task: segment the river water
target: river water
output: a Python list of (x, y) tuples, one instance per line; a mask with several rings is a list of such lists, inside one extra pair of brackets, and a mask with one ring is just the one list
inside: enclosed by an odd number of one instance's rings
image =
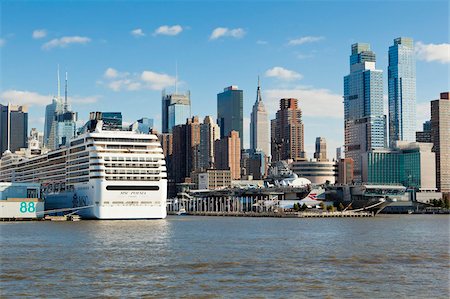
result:
[(356, 298), (449, 298), (450, 252), (450, 217), (443, 215), (380, 215), (374, 218), (354, 218), (296, 219), (217, 217), (171, 216), (164, 220), (144, 221), (17, 222), (13, 223), (0, 223), (1, 240), (0, 255), (0, 294), (2, 298), (17, 297), (45, 297), (49, 298), (84, 297), (232, 298), (247, 297), (294, 298)]

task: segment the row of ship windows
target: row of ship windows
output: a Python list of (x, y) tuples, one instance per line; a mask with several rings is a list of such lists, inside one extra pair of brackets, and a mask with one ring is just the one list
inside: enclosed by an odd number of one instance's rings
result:
[[(130, 168), (128, 167), (135, 168), (158, 168), (161, 166), (158, 164), (146, 164), (124, 163), (110, 164), (106, 163), (105, 166), (105, 167), (118, 168)], [(103, 165), (101, 164), (90, 164), (93, 165)]]
[(161, 172), (158, 170), (125, 170), (121, 171), (119, 170), (106, 170), (105, 173), (108, 174), (158, 174)]
[(119, 176), (108, 176), (107, 175), (106, 180), (117, 181), (131, 181), (129, 180), (136, 181), (158, 181), (162, 178), (158, 177), (137, 177)]
[(157, 158), (141, 157), (104, 157), (104, 160), (107, 161), (125, 161), (130, 162), (128, 161), (139, 162), (157, 162), (161, 159)]

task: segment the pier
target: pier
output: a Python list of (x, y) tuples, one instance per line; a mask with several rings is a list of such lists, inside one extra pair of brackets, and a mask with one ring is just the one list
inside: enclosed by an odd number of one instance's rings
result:
[(337, 217), (341, 218), (348, 217), (372, 217), (376, 215), (373, 212), (364, 210), (355, 211), (351, 210), (337, 211), (328, 211), (320, 209), (314, 209), (303, 211), (294, 211), (290, 209), (284, 209), (280, 207), (280, 202), (285, 199), (283, 192), (271, 192), (259, 190), (245, 191), (231, 194), (224, 191), (192, 194), (182, 193), (180, 198), (172, 199), (168, 199), (167, 211), (168, 215), (178, 215), (181, 209), (184, 215), (201, 216), (219, 216), (242, 217), (265, 217), (288, 218), (324, 218)]
[[(212, 216), (235, 217), (263, 217), (286, 218), (336, 218), (359, 217), (374, 217), (374, 213), (365, 211), (356, 212), (352, 211), (334, 212), (319, 211), (295, 212), (234, 212), (213, 212), (209, 211), (207, 212), (186, 212), (185, 216), (186, 215), (195, 216)], [(172, 211), (167, 213), (170, 215), (176, 215), (178, 214)]]

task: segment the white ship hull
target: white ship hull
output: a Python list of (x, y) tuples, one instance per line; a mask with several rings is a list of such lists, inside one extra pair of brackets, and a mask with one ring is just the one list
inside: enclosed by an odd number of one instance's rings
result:
[[(121, 182), (110, 182), (99, 180), (92, 180), (91, 182), (75, 184), (73, 193), (67, 191), (56, 194), (50, 194), (45, 197), (45, 210), (61, 209), (92, 206), (87, 208), (80, 209), (77, 213), (84, 218), (91, 219), (161, 219), (166, 217), (166, 209), (167, 187), (165, 180), (161, 180), (158, 182), (133, 182), (133, 184)], [(159, 190), (139, 190), (140, 188), (145, 189), (156, 188)], [(124, 190), (107, 190), (107, 188), (112, 189), (118, 188)]]

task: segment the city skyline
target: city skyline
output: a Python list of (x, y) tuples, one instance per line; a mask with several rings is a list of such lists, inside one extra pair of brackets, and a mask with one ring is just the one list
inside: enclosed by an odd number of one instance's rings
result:
[[(125, 123), (131, 123), (143, 117), (152, 117), (159, 132), (161, 127), (161, 89), (166, 88), (173, 93), (177, 63), (179, 76), (178, 91), (191, 91), (192, 114), (202, 118), (207, 115), (216, 116), (215, 99), (225, 86), (238, 85), (244, 92), (244, 149), (249, 147), (249, 130), (250, 114), (255, 96), (255, 80), (260, 73), (262, 95), (270, 119), (273, 120), (280, 98), (298, 98), (305, 127), (305, 149), (309, 159), (313, 155), (315, 138), (320, 135), (327, 139), (328, 156), (334, 157), (335, 148), (343, 144), (343, 99), (342, 78), (348, 71), (348, 47), (355, 42), (368, 42), (377, 56), (377, 68), (386, 73), (383, 78), (384, 112), (387, 116), (387, 78), (388, 50), (395, 38), (403, 36), (414, 38), (417, 58), (417, 127), (430, 118), (429, 103), (439, 93), (448, 89), (448, 22), (448, 2), (436, 1), (433, 5), (419, 1), (407, 6), (399, 2), (388, 3), (358, 2), (359, 10), (370, 9), (373, 13), (366, 15), (352, 14), (358, 10), (327, 2), (330, 11), (322, 9), (323, 5), (308, 2), (271, 4), (246, 1), (229, 6), (224, 2), (211, 4), (194, 2), (138, 3), (127, 9), (134, 12), (133, 19), (123, 15), (123, 22), (113, 22), (118, 12), (126, 7), (126, 3), (83, 2), (79, 3), (27, 2), (2, 2), (2, 9), (0, 98), (3, 104), (11, 103), (29, 105), (29, 128), (35, 127), (43, 132), (45, 108), (56, 93), (56, 66), (60, 64), (62, 72), (68, 71), (70, 76), (69, 102), (79, 114), (79, 125), (86, 121), (90, 111), (122, 111)], [(375, 22), (381, 13), (386, 21), (362, 30), (352, 26), (352, 22)], [(333, 22), (331, 16), (340, 13), (343, 17), (340, 23)], [(395, 15), (403, 12), (402, 22), (396, 22)], [(185, 7), (192, 8), (190, 16), (183, 13)], [(60, 13), (66, 10), (71, 12), (70, 17)], [(226, 19), (216, 18), (217, 14), (226, 15)], [(274, 18), (277, 22), (263, 22)], [(79, 23), (80, 17), (87, 22)], [(103, 15), (96, 13), (101, 8)], [(353, 20), (344, 20), (351, 15)]]

